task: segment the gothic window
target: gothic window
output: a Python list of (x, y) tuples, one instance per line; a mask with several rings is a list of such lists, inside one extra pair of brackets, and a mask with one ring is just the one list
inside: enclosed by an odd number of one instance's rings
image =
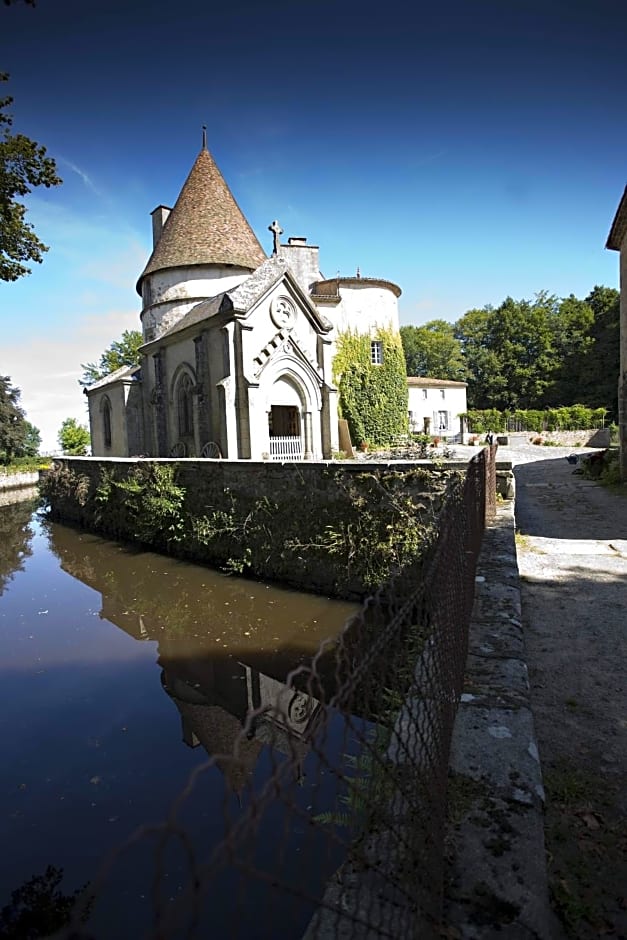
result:
[(374, 365), (378, 365), (382, 364), (383, 345), (381, 341), (371, 341), (371, 363)]
[(103, 402), (102, 412), (103, 439), (105, 448), (111, 448), (112, 444), (111, 415), (111, 407), (109, 399), (105, 398)]
[(184, 372), (179, 381), (177, 387), (177, 400), (179, 437), (189, 436), (193, 434), (193, 425), (192, 380), (188, 374)]

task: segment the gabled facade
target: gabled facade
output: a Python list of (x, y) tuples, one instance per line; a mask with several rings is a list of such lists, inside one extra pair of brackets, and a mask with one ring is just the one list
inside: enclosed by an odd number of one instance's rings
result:
[(621, 478), (623, 482), (627, 482), (627, 187), (626, 187), (619, 205), (607, 240), (606, 247), (619, 252), (620, 262), (620, 368), (618, 384), (618, 406)]
[[(142, 300), (141, 322), (144, 341), (140, 368), (119, 370), (87, 389), (94, 456), (204, 456), (231, 459), (323, 459), (338, 449), (337, 390), (332, 379), (332, 364), (337, 334), (346, 329), (374, 335), (376, 328), (399, 330), (397, 300), (401, 289), (389, 281), (362, 277), (325, 280), (319, 270), (318, 249), (303, 238), (289, 238), (287, 244), (280, 244), (278, 222), (268, 226), (275, 236), (272, 255), (268, 258), (204, 145), (172, 210), (162, 205), (153, 211), (153, 251), (136, 285)], [(372, 362), (377, 363), (377, 341), (373, 339)]]

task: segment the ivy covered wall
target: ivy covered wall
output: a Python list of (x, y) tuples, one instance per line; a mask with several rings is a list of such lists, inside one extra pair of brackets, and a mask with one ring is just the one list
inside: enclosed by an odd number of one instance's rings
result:
[[(338, 335), (336, 346), (336, 354), (333, 361), (333, 379), (338, 388), (339, 396), (339, 415), (347, 420), (353, 444), (386, 445), (397, 435), (406, 433), (408, 429), (408, 396), (406, 366), (400, 335), (391, 329), (379, 328), (371, 334), (362, 334), (349, 330)], [(376, 366), (371, 361), (371, 341), (381, 342), (382, 348), (382, 362)]]

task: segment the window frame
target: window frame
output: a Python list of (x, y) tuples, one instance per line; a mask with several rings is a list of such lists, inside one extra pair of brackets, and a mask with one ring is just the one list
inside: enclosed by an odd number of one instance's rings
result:
[(379, 366), (383, 364), (383, 344), (381, 340), (370, 340), (370, 359), (371, 365)]
[(193, 392), (194, 384), (190, 376), (187, 372), (183, 372), (178, 381), (176, 388), (177, 418), (179, 438), (188, 438), (193, 436), (194, 432), (193, 397)]
[(102, 421), (103, 441), (105, 449), (111, 449), (112, 445), (112, 423), (111, 418), (112, 412), (111, 403), (109, 397), (105, 396), (103, 399), (101, 412), (102, 416)]

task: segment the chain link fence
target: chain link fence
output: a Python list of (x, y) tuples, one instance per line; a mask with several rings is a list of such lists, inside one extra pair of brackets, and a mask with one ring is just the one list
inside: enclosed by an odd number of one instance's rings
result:
[[(216, 704), (209, 705), (164, 668), (162, 684), (181, 714), (184, 741), (205, 746), (211, 758), (195, 768), (163, 824), (143, 827), (110, 855), (75, 907), (73, 922), (57, 937), (90, 937), (89, 907), (103, 902), (106, 886), (122, 856), (142, 844), (150, 846), (152, 923), (148, 937), (223, 937), (350, 938), (436, 936), (440, 922), (447, 776), (451, 735), (463, 681), (476, 566), (485, 524), (495, 511), (495, 447), (482, 449), (468, 464), (466, 473), (452, 475), (436, 534), (417, 563), (368, 599), (336, 638), (324, 642), (311, 662), (296, 669), (282, 682), (243, 666), (240, 676), (247, 706), (243, 725)], [(199, 837), (199, 827), (185, 813), (190, 798), (217, 767), (224, 781), (219, 818), (213, 820), (214, 843)], [(174, 895), (166, 877), (175, 853), (182, 873)], [(262, 762), (265, 768), (263, 784), (252, 770)]]

